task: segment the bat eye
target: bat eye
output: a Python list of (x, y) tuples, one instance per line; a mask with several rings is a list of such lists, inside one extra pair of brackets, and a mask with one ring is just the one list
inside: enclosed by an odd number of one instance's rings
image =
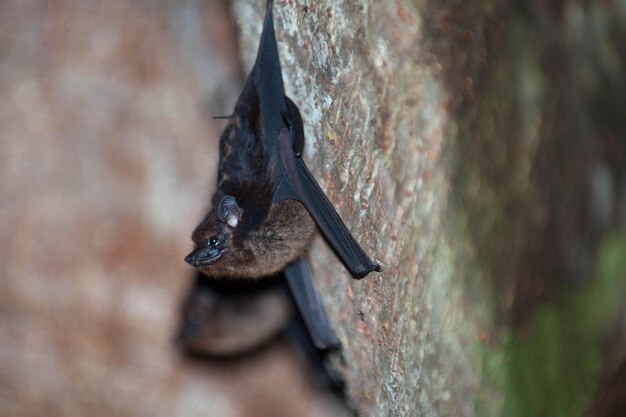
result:
[(214, 264), (221, 256), (225, 250), (227, 240), (222, 235), (214, 235), (197, 247), (185, 258), (185, 262), (197, 268)]

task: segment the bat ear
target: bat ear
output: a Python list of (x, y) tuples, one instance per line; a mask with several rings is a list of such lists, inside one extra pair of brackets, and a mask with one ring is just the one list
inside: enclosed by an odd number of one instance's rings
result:
[(292, 136), (293, 146), (296, 156), (300, 157), (302, 153), (304, 145), (304, 133), (302, 117), (297, 106), (289, 97), (285, 95), (285, 101), (287, 109), (287, 115), (283, 114), (286, 123), (289, 127)]
[(222, 197), (219, 203), (217, 212), (217, 216), (219, 220), (231, 227), (234, 228), (238, 225), (240, 219), (243, 211), (239, 206), (233, 196), (226, 195)]

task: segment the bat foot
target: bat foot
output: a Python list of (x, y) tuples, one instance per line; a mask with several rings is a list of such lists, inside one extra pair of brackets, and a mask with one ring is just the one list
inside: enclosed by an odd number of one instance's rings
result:
[(368, 275), (369, 273), (374, 272), (382, 272), (381, 266), (377, 263), (370, 261), (367, 265), (363, 264), (356, 266), (353, 271), (350, 272), (354, 279), (361, 279)]

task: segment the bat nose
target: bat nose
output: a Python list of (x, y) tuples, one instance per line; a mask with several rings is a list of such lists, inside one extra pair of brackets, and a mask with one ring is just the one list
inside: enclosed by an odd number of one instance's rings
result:
[(195, 252), (192, 252), (189, 254), (184, 258), (185, 262), (192, 266), (196, 266), (197, 258), (197, 254), (196, 256)]
[(211, 247), (209, 248), (202, 248), (196, 249), (189, 254), (184, 258), (185, 262), (194, 267), (198, 268), (202, 266), (210, 265), (216, 262), (220, 258), (222, 254), (222, 250), (215, 248)]

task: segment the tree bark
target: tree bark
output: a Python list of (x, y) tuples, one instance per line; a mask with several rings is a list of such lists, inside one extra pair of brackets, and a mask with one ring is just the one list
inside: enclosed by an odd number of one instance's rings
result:
[[(617, 41), (623, 36), (623, 14), (610, 15), (613, 6), (568, 2), (546, 5), (466, 2), (352, 1), (275, 1), (275, 21), (287, 92), (301, 109), (305, 122), (307, 162), (363, 248), (381, 262), (384, 272), (354, 282), (320, 239), (311, 250), (315, 275), (329, 314), (344, 346), (341, 367), (350, 396), (361, 416), (575, 415), (585, 409), (605, 360), (601, 358), (601, 342), (626, 304), (613, 296), (600, 314), (593, 314), (597, 302), (590, 295), (624, 294), (624, 237), (614, 236), (624, 226), (623, 198), (624, 166), (624, 121), (611, 124), (615, 117), (597, 114), (598, 104), (585, 101), (595, 99), (614, 111), (624, 99), (603, 97), (601, 91), (613, 83), (623, 93), (624, 84), (617, 74), (624, 68), (624, 53)], [(255, 55), (264, 8), (263, 2), (238, 0), (234, 8), (241, 31), (242, 55), (249, 68)], [(610, 75), (610, 79), (586, 85), (576, 84), (585, 71), (580, 65), (594, 66), (588, 71)], [(610, 64), (592, 51), (597, 44), (609, 45)], [(608, 156), (600, 150), (610, 142), (620, 153)], [(584, 41), (598, 28), (609, 28), (592, 42)], [(573, 325), (567, 319), (573, 315), (586, 325)], [(579, 363), (575, 372), (566, 363)]]

